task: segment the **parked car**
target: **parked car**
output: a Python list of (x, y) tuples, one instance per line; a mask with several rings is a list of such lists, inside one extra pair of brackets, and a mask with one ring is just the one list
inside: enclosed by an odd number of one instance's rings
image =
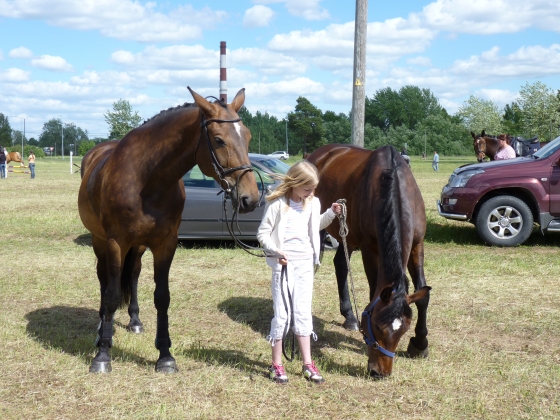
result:
[(470, 222), (476, 226), (479, 236), (486, 242), (493, 245), (514, 246), (525, 242), (531, 234), (534, 222), (540, 225), (541, 232), (560, 232), (560, 136), (530, 156), (506, 160), (486, 162), (461, 166), (454, 171), (442, 191), (441, 198), (437, 203), (439, 214), (445, 218)]
[(50, 156), (52, 153), (51, 149), (49, 148), (51, 147), (45, 147), (44, 146), (43, 151), (45, 155), (46, 156)]
[[(203, 174), (200, 168), (196, 166), (183, 177), (186, 195), (186, 199), (178, 235), (178, 239), (201, 239), (232, 240), (227, 227), (223, 207), (223, 197), (220, 186), (214, 179)], [(287, 164), (269, 156), (249, 153), (249, 157), (261, 192), (263, 187), (257, 174), (261, 175), (265, 190), (274, 190), (281, 181), (272, 177), (271, 174), (284, 175), (289, 168)], [(256, 240), (256, 235), (264, 212), (265, 204), (264, 196), (261, 203), (253, 212), (238, 215), (239, 230), (235, 232), (241, 240)], [(328, 234), (325, 243), (327, 248), (337, 248), (338, 242)], [(228, 221), (231, 221), (231, 212), (228, 212)], [(228, 202), (228, 210), (232, 207)]]
[(289, 154), (285, 151), (276, 151), (274, 152), (268, 155), (268, 156), (283, 160), (287, 160), (289, 158)]

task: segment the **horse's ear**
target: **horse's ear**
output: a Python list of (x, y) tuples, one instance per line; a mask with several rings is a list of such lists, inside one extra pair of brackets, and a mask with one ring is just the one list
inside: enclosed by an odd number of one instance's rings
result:
[(245, 88), (242, 88), (236, 95), (232, 102), (231, 101), (231, 105), (235, 111), (237, 113), (242, 106), (243, 106), (245, 99)]
[(380, 299), (386, 304), (389, 304), (392, 294), (393, 290), (393, 286), (391, 284), (383, 289), (380, 295)]
[(481, 137), (485, 137), (485, 130), (482, 130)]
[(193, 97), (196, 104), (204, 113), (208, 116), (212, 115), (214, 112), (212, 104), (200, 95), (195, 92), (189, 87), (187, 87)]
[(473, 139), (476, 139), (476, 136), (474, 132), (472, 130), (471, 132), (471, 137), (472, 135)]
[(411, 295), (407, 295), (406, 300), (409, 305), (425, 297), (430, 290), (431, 290), (431, 286), (425, 286), (413, 294)]

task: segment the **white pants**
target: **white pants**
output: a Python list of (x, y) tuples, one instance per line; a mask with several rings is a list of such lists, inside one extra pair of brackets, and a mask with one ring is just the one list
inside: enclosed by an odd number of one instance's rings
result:
[(288, 287), (291, 295), (291, 306), (293, 307), (294, 321), (294, 331), (297, 336), (309, 336), (313, 334), (312, 315), (311, 311), (314, 271), (313, 258), (298, 260), (289, 260), (287, 267), (287, 282), (285, 277), (282, 283), (286, 303), (288, 307), (287, 313), (281, 290), (281, 275), (282, 265), (276, 263), (272, 268), (272, 280), (271, 285), (273, 302), (274, 316), (272, 320), (270, 334), (268, 338), (272, 345), (278, 340), (282, 339), (286, 324), (290, 322), (290, 303), (288, 293)]

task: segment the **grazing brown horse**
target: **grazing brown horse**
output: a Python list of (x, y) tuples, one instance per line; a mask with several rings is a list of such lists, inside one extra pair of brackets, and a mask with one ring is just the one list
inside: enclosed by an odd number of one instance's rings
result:
[(6, 155), (6, 164), (10, 163), (11, 162), (20, 162), (20, 166), (24, 166), (24, 161), (20, 153), (18, 152), (8, 152)]
[[(424, 263), (424, 237), (426, 229), (426, 220), (424, 203), (419, 189), (409, 167), (398, 152), (391, 146), (385, 146), (373, 151), (349, 145), (327, 145), (316, 150), (307, 158), (319, 169), (320, 181), (316, 191), (324, 210), (339, 198), (345, 198), (347, 202), (347, 223), (349, 230), (347, 241), (349, 254), (359, 248), (369, 285), (369, 304), (362, 315), (361, 329), (368, 347), (368, 368), (371, 375), (376, 378), (388, 376), (392, 372), (394, 352), (402, 336), (410, 327), (413, 318), (410, 304), (416, 303), (418, 314), (415, 337), (411, 337), (407, 352), (414, 357), (427, 357), (428, 347), (426, 319), (430, 287), (426, 285), (423, 267)], [(349, 329), (358, 322), (352, 313), (347, 280), (348, 269), (343, 246), (339, 245), (334, 261), (339, 293), (341, 314), (346, 317), (345, 326)], [(326, 230), (341, 242), (338, 218)], [(408, 294), (407, 267), (415, 289), (415, 294)]]
[(181, 177), (197, 163), (205, 175), (214, 177), (227, 192), (240, 213), (252, 212), (259, 201), (259, 192), (248, 156), (248, 148), (251, 137), (249, 130), (242, 124), (237, 113), (245, 100), (244, 89), (240, 90), (230, 105), (219, 101), (209, 102), (189, 88), (195, 102), (164, 111), (130, 132), (120, 141), (102, 143), (90, 150), (84, 158), (81, 169), (82, 179), (78, 199), (79, 213), (84, 225), (92, 234), (92, 246), (98, 259), (97, 274), (100, 284), (101, 298), (97, 344), (98, 352), (91, 363), (90, 372), (110, 372), (113, 329), (113, 316), (118, 307), (130, 302), (128, 309), (130, 322), (127, 328), (135, 332), (144, 331), (138, 315), (137, 287), (141, 266), (141, 257), (148, 247), (154, 256), (154, 301), (157, 312), (157, 328), (155, 344), (160, 353), (155, 368), (157, 372), (177, 372), (176, 363), (170, 352), (171, 343), (168, 327), (168, 309), (170, 301), (168, 278), (177, 243), (178, 230), (185, 199), (185, 193)]

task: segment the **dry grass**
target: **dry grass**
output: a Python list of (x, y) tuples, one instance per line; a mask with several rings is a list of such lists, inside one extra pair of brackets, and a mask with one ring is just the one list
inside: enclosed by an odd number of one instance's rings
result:
[[(433, 289), (428, 318), (431, 357), (420, 361), (403, 357), (410, 333), (403, 337), (391, 379), (376, 382), (367, 378), (365, 346), (359, 335), (341, 329), (335, 280), (329, 252), (317, 276), (314, 300), (315, 328), (320, 338), (312, 350), (328, 382), (323, 387), (311, 386), (300, 376), (300, 362), (288, 364), (289, 386), (275, 386), (265, 376), (271, 353), (265, 339), (272, 313), (268, 269), (264, 262), (231, 247), (214, 244), (186, 243), (179, 246), (171, 272), (170, 330), (180, 373), (171, 376), (153, 372), (157, 353), (154, 347), (155, 313), (153, 306), (152, 257), (146, 253), (140, 288), (141, 317), (147, 332), (141, 335), (128, 334), (123, 327), (129, 321), (126, 311), (117, 312), (113, 353), (113, 372), (107, 376), (87, 374), (94, 351), (99, 293), (89, 236), (79, 221), (76, 201), (80, 175), (69, 175), (68, 161), (38, 160), (36, 180), (13, 176), (0, 182), (0, 212), (2, 219), (0, 294), (0, 416), (4, 419), (87, 419), (284, 418), (539, 419), (560, 418), (560, 325), (558, 275), (560, 264), (557, 248), (560, 237), (533, 235), (527, 245), (508, 250), (482, 246), (471, 226), (444, 220), (436, 214), (435, 201), (450, 172), (467, 159), (442, 160), (439, 173), (432, 172), (429, 161), (413, 160), (413, 168), (424, 195), (428, 212), (426, 267), (428, 283)], [(366, 305), (366, 281), (357, 254), (352, 263), (360, 309)]]

